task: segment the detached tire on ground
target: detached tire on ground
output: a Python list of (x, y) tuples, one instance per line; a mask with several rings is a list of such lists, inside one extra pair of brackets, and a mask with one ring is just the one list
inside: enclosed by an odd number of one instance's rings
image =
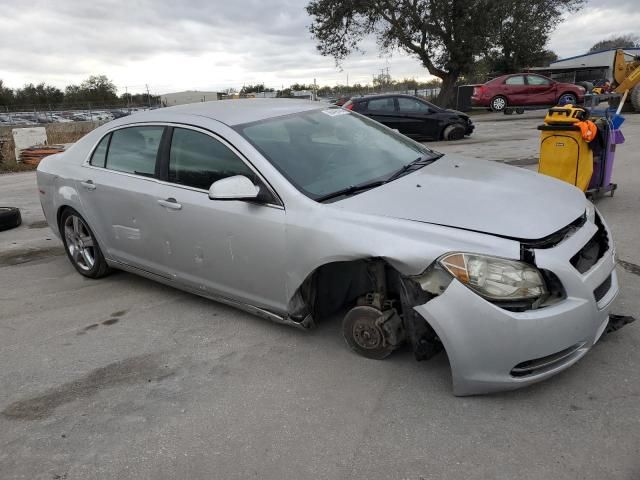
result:
[(630, 100), (636, 112), (640, 113), (640, 85), (637, 85), (631, 90), (630, 95)]
[(457, 124), (452, 124), (444, 128), (443, 135), (443, 140), (459, 140), (464, 138), (465, 134), (465, 127), (461, 125)]
[(12, 207), (0, 207), (0, 231), (8, 230), (16, 227), (20, 225), (22, 220), (20, 212), (18, 208)]

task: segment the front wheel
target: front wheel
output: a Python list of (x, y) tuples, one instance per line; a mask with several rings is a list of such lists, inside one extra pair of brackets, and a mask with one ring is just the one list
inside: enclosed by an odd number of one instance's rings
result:
[(381, 324), (381, 320), (383, 316), (382, 312), (370, 306), (358, 306), (351, 309), (344, 318), (342, 323), (343, 333), (346, 342), (352, 350), (361, 355), (368, 358), (381, 360), (390, 355), (394, 348), (388, 342)]
[(577, 105), (577, 96), (571, 93), (565, 93), (560, 96), (558, 103), (560, 105), (565, 105), (569, 104), (574, 106)]
[(490, 104), (492, 111), (498, 112), (502, 112), (507, 106), (507, 101), (505, 97), (499, 96), (497, 96), (492, 99)]
[(62, 213), (60, 221), (60, 228), (61, 234), (67, 255), (75, 269), (82, 275), (91, 278), (99, 278), (108, 274), (110, 270), (105, 260), (94, 234), (79, 213), (71, 209), (67, 209)]
[(444, 128), (443, 134), (443, 138), (448, 141), (455, 140), (459, 140), (464, 138), (465, 134), (465, 130), (466, 130), (464, 126), (459, 124), (451, 124)]

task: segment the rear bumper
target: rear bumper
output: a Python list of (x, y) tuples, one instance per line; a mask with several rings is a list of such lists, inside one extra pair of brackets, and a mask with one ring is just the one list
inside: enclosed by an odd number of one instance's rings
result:
[[(607, 326), (611, 304), (618, 294), (619, 288), (615, 270), (614, 249), (610, 248), (591, 270), (582, 275), (570, 264), (568, 259), (588, 241), (593, 231), (591, 223), (555, 248), (535, 251), (537, 267), (553, 271), (561, 281), (567, 293), (567, 298), (552, 306), (524, 312), (514, 312), (503, 309), (485, 300), (456, 280), (452, 282), (444, 293), (425, 304), (414, 308), (431, 326), (443, 344), (450, 360), (454, 395), (472, 395), (519, 388), (548, 378), (571, 366), (584, 356), (598, 340)], [(607, 281), (608, 289), (597, 302), (593, 291)]]

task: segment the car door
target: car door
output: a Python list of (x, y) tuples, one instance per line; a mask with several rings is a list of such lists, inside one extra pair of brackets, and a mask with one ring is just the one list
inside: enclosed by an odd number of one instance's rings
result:
[(553, 81), (544, 77), (537, 75), (527, 75), (526, 79), (528, 86), (529, 105), (551, 105), (555, 103), (556, 99), (555, 86)]
[(524, 75), (515, 75), (505, 79), (503, 88), (510, 106), (519, 106), (528, 105), (528, 87), (525, 81)]
[[(239, 152), (221, 138), (201, 129), (175, 126), (171, 128), (164, 164), (162, 191), (157, 196), (157, 208), (162, 214), (160, 233), (164, 260), (176, 280), (190, 288), (212, 295), (221, 296), (279, 312), (286, 312), (287, 299), (285, 288), (286, 265), (285, 234), (285, 211), (273, 193), (255, 170), (241, 158)], [(207, 193), (213, 182), (233, 175), (245, 175), (260, 187), (265, 197), (264, 201), (212, 200)]]
[(161, 242), (157, 236), (157, 225), (158, 215), (156, 201), (159, 186), (155, 178), (157, 158), (165, 127), (161, 125), (143, 125), (116, 129), (104, 136), (95, 148), (89, 161), (84, 166), (78, 189), (85, 216), (102, 247), (107, 258), (162, 276), (167, 276), (166, 269), (161, 260)]
[(440, 122), (434, 110), (426, 103), (417, 98), (405, 97), (397, 97), (398, 113), (398, 121), (401, 126), (400, 132), (410, 137), (438, 139), (440, 128)]
[(395, 101), (393, 97), (389, 96), (390, 97), (381, 97), (368, 100), (366, 110), (363, 114), (389, 127), (400, 131), (402, 123), (399, 119)]

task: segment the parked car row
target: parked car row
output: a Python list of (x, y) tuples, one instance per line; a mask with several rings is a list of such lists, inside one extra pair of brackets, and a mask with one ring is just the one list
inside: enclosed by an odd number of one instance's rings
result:
[(6, 112), (0, 114), (0, 125), (30, 126), (39, 124), (58, 123), (67, 123), (79, 121), (109, 121), (129, 115), (134, 112), (147, 110), (145, 109), (134, 109), (87, 110), (50, 111), (44, 112)]

